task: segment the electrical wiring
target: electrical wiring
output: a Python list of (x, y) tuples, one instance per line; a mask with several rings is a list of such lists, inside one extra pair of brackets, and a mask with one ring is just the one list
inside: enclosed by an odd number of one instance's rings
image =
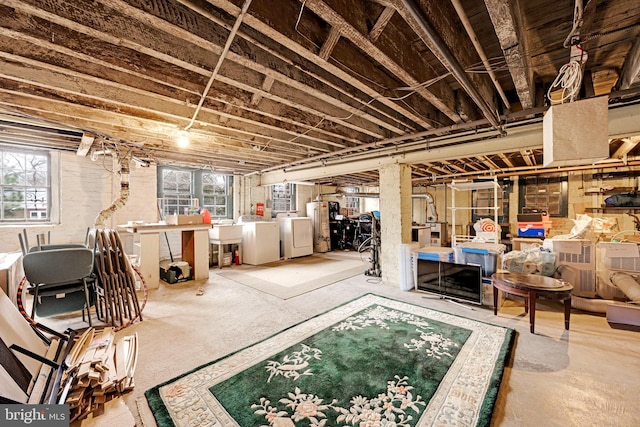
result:
[[(386, 99), (394, 101), (401, 101), (416, 93), (419, 89), (427, 87), (449, 76), (452, 73), (446, 73), (442, 75), (421, 83), (417, 85), (409, 87), (400, 87), (393, 90), (402, 91), (411, 91), (411, 92), (400, 97), (395, 97), (379, 96), (371, 98), (368, 102), (360, 106), (357, 110), (358, 112), (368, 106), (375, 101), (381, 99)], [(313, 130), (318, 128), (325, 120), (347, 120), (354, 116), (355, 112), (343, 117), (327, 116), (323, 116), (318, 123), (301, 134), (294, 137), (287, 142), (292, 142), (307, 134)], [(258, 151), (262, 152), (269, 146), (273, 139), (269, 139)]]
[[(335, 58), (330, 57), (326, 60), (331, 61), (344, 70), (384, 90), (389, 91), (410, 90), (412, 93), (399, 97), (381, 96), (373, 98), (357, 110), (359, 111), (370, 104), (377, 99), (386, 99), (394, 101), (399, 101), (408, 108), (418, 115), (419, 114), (414, 108), (402, 101), (422, 88), (429, 86), (450, 75), (452, 73), (446, 73), (433, 79), (423, 82), (411, 87), (390, 88), (371, 79), (361, 74), (342, 63)], [(304, 0), (301, 5), (299, 13), (295, 24), (294, 29), (299, 35), (318, 49), (322, 47), (310, 39), (298, 29), (305, 8), (306, 0)], [(353, 117), (353, 113), (345, 118), (331, 117), (325, 117), (328, 119), (340, 119), (345, 120)], [(441, 123), (430, 119), (426, 119), (433, 122), (437, 125), (441, 125)], [(434, 72), (436, 71), (432, 68)]]
[[(561, 67), (557, 76), (547, 91), (548, 98), (551, 104), (560, 104), (574, 101), (577, 97), (579, 93), (582, 81), (582, 68), (581, 63), (575, 60), (572, 60)], [(562, 93), (561, 94), (560, 98), (552, 95), (558, 92)]]

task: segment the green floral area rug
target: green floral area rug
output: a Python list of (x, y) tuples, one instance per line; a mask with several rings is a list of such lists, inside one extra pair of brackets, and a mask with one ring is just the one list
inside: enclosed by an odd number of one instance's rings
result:
[(145, 396), (159, 426), (272, 426), (276, 427), (323, 426), (395, 427), (448, 425), (465, 426), (489, 426), (505, 363), (511, 349), (514, 331), (485, 323), (369, 294), (285, 330), (265, 340), (146, 391)]

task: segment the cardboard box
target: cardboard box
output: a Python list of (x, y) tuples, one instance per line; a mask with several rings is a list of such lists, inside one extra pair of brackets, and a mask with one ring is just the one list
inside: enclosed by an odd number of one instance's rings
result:
[(538, 248), (543, 245), (543, 240), (535, 238), (512, 238), (512, 251), (520, 251), (529, 249), (533, 247)]
[(165, 219), (166, 224), (171, 225), (182, 225), (199, 224), (203, 224), (203, 219), (201, 215), (198, 214), (194, 215), (167, 215)]

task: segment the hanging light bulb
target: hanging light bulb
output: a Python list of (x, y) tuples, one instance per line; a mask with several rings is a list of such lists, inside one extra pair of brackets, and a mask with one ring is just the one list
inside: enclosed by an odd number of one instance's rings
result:
[(176, 141), (178, 146), (182, 148), (184, 148), (188, 146), (190, 142), (189, 139), (189, 135), (188, 131), (184, 130), (181, 130), (177, 132), (177, 137)]

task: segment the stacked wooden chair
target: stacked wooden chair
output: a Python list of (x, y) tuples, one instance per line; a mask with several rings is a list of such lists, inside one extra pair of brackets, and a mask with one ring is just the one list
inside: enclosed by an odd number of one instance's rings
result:
[[(93, 326), (90, 310), (94, 306), (97, 318), (118, 330), (128, 326), (137, 320), (142, 320), (142, 313), (147, 297), (147, 288), (143, 278), (131, 263), (125, 253), (121, 239), (117, 230), (88, 229), (84, 244), (51, 244), (49, 240), (43, 236), (38, 236), (37, 246), (29, 247), (26, 230), (19, 236), (23, 254), (23, 264), (25, 276), (18, 287), (17, 301), (19, 310), (28, 322), (36, 325), (36, 316), (45, 317), (78, 311), (82, 311), (83, 320), (87, 319), (89, 326)], [(27, 292), (34, 296), (30, 316), (24, 306), (23, 291), (28, 282)], [(144, 295), (141, 306), (136, 293), (136, 275), (140, 278)]]
[(130, 263), (123, 248), (122, 242), (117, 230), (93, 230), (92, 237), (95, 241), (95, 273), (97, 280), (96, 292), (97, 298), (96, 307), (99, 318), (109, 324), (117, 328), (122, 328), (131, 324), (137, 319), (142, 320), (142, 309), (146, 300), (146, 286), (142, 283), (145, 294), (142, 307), (140, 304), (136, 292), (136, 279), (134, 275), (134, 269)]

